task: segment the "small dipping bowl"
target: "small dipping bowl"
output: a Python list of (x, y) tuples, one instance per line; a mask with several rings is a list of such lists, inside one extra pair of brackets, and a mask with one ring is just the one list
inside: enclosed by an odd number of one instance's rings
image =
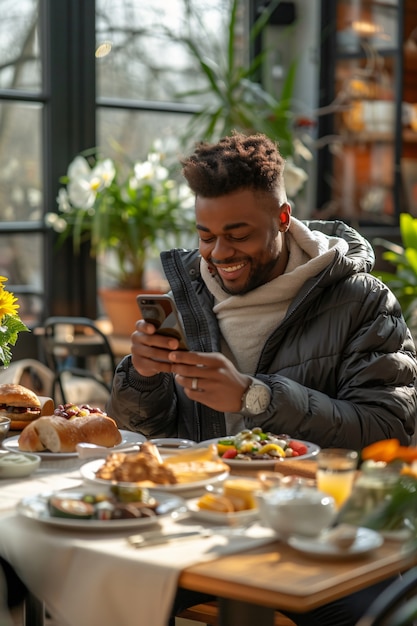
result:
[(39, 468), (41, 461), (41, 456), (31, 453), (0, 451), (0, 479), (9, 478), (20, 478), (28, 476), (35, 472)]
[(0, 417), (0, 443), (4, 440), (6, 436), (10, 429), (11, 419), (5, 416), (4, 417)]

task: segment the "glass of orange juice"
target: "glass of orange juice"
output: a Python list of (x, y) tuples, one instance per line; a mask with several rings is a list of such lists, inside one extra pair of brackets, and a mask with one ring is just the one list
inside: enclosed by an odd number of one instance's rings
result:
[(317, 456), (317, 469), (316, 478), (318, 490), (334, 497), (337, 508), (340, 508), (350, 495), (353, 487), (358, 461), (358, 455), (357, 451), (347, 449), (335, 448), (329, 448), (321, 450)]

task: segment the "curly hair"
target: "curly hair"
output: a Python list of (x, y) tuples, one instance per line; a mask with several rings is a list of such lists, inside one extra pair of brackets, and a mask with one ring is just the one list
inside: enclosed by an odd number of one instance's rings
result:
[(229, 136), (223, 137), (218, 143), (212, 144), (205, 142), (198, 143), (193, 154), (181, 162), (183, 168), (182, 172), (193, 192), (203, 197), (213, 198), (243, 189), (251, 189), (262, 192), (276, 192), (281, 190), (284, 194), (283, 171), (285, 162), (278, 149), (277, 145), (264, 134), (259, 133), (248, 136), (235, 131)]

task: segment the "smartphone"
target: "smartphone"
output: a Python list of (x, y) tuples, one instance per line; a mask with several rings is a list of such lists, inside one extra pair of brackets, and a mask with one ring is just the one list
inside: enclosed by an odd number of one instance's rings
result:
[(137, 296), (137, 302), (144, 320), (149, 323), (153, 324), (156, 328), (158, 334), (169, 336), (179, 340), (179, 350), (189, 350), (182, 321), (181, 315), (176, 306), (174, 299), (169, 294), (141, 294)]

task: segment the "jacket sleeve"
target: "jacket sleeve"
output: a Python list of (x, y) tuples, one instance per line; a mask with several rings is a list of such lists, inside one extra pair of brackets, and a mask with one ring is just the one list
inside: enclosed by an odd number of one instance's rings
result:
[(121, 361), (116, 370), (113, 382), (111, 396), (106, 406), (106, 413), (115, 420), (119, 428), (142, 433), (145, 437), (177, 437), (177, 399), (172, 376), (168, 374), (159, 374), (152, 377), (143, 377), (136, 371), (131, 362), (131, 357), (127, 356)]
[(396, 299), (387, 287), (372, 277), (361, 275), (344, 284), (335, 299), (333, 294), (321, 301), (317, 311), (327, 310), (327, 316), (309, 311), (299, 325), (292, 323), (284, 332), (285, 338), (279, 346), (276, 367), (267, 374), (256, 374), (272, 388), (273, 397), (267, 412), (258, 418), (246, 419), (247, 427), (262, 426), (264, 430), (280, 433), (287, 433), (294, 437), (316, 443), (323, 447), (346, 447), (359, 449), (374, 441), (389, 438), (398, 438), (403, 445), (408, 445), (414, 432), (417, 413), (417, 400), (416, 383), (417, 367), (414, 344)]

